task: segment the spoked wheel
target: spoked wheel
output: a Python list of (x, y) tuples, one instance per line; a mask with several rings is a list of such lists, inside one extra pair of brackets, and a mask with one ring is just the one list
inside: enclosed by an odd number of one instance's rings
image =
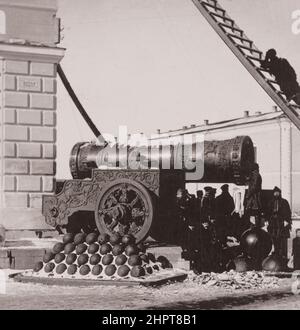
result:
[(131, 234), (135, 237), (137, 242), (139, 242), (146, 238), (152, 224), (154, 213), (154, 204), (151, 196), (149, 192), (142, 184), (125, 179), (118, 179), (103, 189), (97, 200), (95, 212), (95, 219), (97, 227), (100, 233), (106, 233), (110, 235), (115, 232), (118, 232), (122, 235), (127, 234)]

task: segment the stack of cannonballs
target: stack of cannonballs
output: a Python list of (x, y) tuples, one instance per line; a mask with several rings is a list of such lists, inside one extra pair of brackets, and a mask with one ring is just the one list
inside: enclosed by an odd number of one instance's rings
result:
[(160, 271), (164, 269), (173, 267), (165, 257), (161, 256), (156, 259), (153, 254), (147, 253), (143, 244), (135, 244), (135, 240), (133, 236), (129, 235), (125, 235), (122, 237), (117, 233), (111, 235), (92, 233), (87, 235), (83, 233), (79, 233), (75, 235), (71, 234), (64, 235), (63, 242), (56, 243), (51, 252), (47, 252), (43, 258), (43, 262), (38, 262), (35, 266), (33, 272), (36, 276), (45, 276), (73, 278), (92, 278), (113, 279), (140, 278)]
[(244, 254), (234, 259), (234, 269), (239, 272), (245, 272), (253, 270), (261, 270), (273, 272), (283, 271), (286, 268), (282, 259), (274, 254), (269, 255), (272, 249), (272, 240), (270, 236), (267, 232), (262, 229), (258, 228), (248, 229), (242, 236), (241, 239), (241, 247)]

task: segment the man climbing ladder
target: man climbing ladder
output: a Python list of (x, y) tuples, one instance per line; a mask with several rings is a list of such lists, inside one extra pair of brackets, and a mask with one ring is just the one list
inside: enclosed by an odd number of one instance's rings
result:
[[(263, 58), (263, 52), (258, 49), (254, 43), (227, 13), (219, 4), (217, 0), (192, 0), (196, 7), (224, 42), (258, 83), (300, 131), (300, 97), (295, 73), (292, 79), (293, 73), (290, 69), (289, 79), (284, 79), (278, 78), (278, 74), (271, 73), (269, 66), (270, 62), (269, 53), (266, 59)], [(266, 60), (265, 69), (261, 64)], [(274, 53), (272, 54), (274, 58)]]
[(293, 101), (299, 105), (300, 105), (300, 87), (297, 81), (297, 76), (294, 69), (286, 59), (277, 57), (277, 53), (275, 49), (271, 49), (267, 51), (265, 58), (261, 63), (262, 68), (267, 70), (270, 74), (274, 76), (280, 87), (282, 91), (287, 97), (287, 101)]

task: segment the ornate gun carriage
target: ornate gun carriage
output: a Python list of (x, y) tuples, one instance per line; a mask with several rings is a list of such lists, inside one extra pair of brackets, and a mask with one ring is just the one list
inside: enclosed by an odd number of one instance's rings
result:
[[(53, 196), (43, 196), (43, 214), (48, 224), (54, 227), (65, 227), (67, 231), (92, 230), (97, 227), (100, 233), (110, 233), (114, 231), (133, 234), (139, 242), (149, 235), (157, 240), (170, 241), (180, 234), (176, 208), (176, 191), (180, 188), (184, 188), (187, 181), (185, 169), (177, 170), (171, 165), (170, 169), (161, 169), (165, 159), (174, 159), (174, 150), (170, 149), (169, 153), (159, 152), (155, 153), (158, 158), (158, 168), (130, 170), (122, 168), (111, 168), (101, 169), (99, 162), (99, 156), (107, 147), (90, 143), (78, 143), (73, 148), (70, 159), (70, 169), (74, 179), (64, 181)], [(221, 141), (205, 141), (203, 158), (204, 174), (197, 182), (224, 182), (240, 184), (245, 184), (246, 178), (254, 161), (254, 150), (252, 140), (247, 136), (239, 136), (233, 139)]]

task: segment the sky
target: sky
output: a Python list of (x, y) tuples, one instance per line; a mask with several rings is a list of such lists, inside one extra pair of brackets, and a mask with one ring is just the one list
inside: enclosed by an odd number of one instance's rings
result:
[[(61, 18), (63, 27), (61, 47), (66, 47), (66, 54), (61, 64), (79, 98), (100, 131), (117, 136), (119, 125), (127, 125), (129, 133), (153, 133), (158, 129), (165, 131), (195, 124), (200, 124), (206, 119), (213, 122), (242, 116), (243, 111), (247, 110), (251, 113), (258, 111), (267, 112), (272, 110), (273, 102), (235, 57), (198, 11), (191, 0), (58, 0), (59, 8), (58, 16)], [(292, 13), (300, 8), (300, 0), (220, 0), (219, 2), (261, 51), (265, 51), (270, 48), (275, 48), (280, 56), (288, 59), (300, 77), (300, 36), (292, 33)], [(57, 178), (70, 178), (68, 164), (70, 151), (73, 145), (80, 141), (92, 141), (94, 137), (59, 81), (58, 90)]]

